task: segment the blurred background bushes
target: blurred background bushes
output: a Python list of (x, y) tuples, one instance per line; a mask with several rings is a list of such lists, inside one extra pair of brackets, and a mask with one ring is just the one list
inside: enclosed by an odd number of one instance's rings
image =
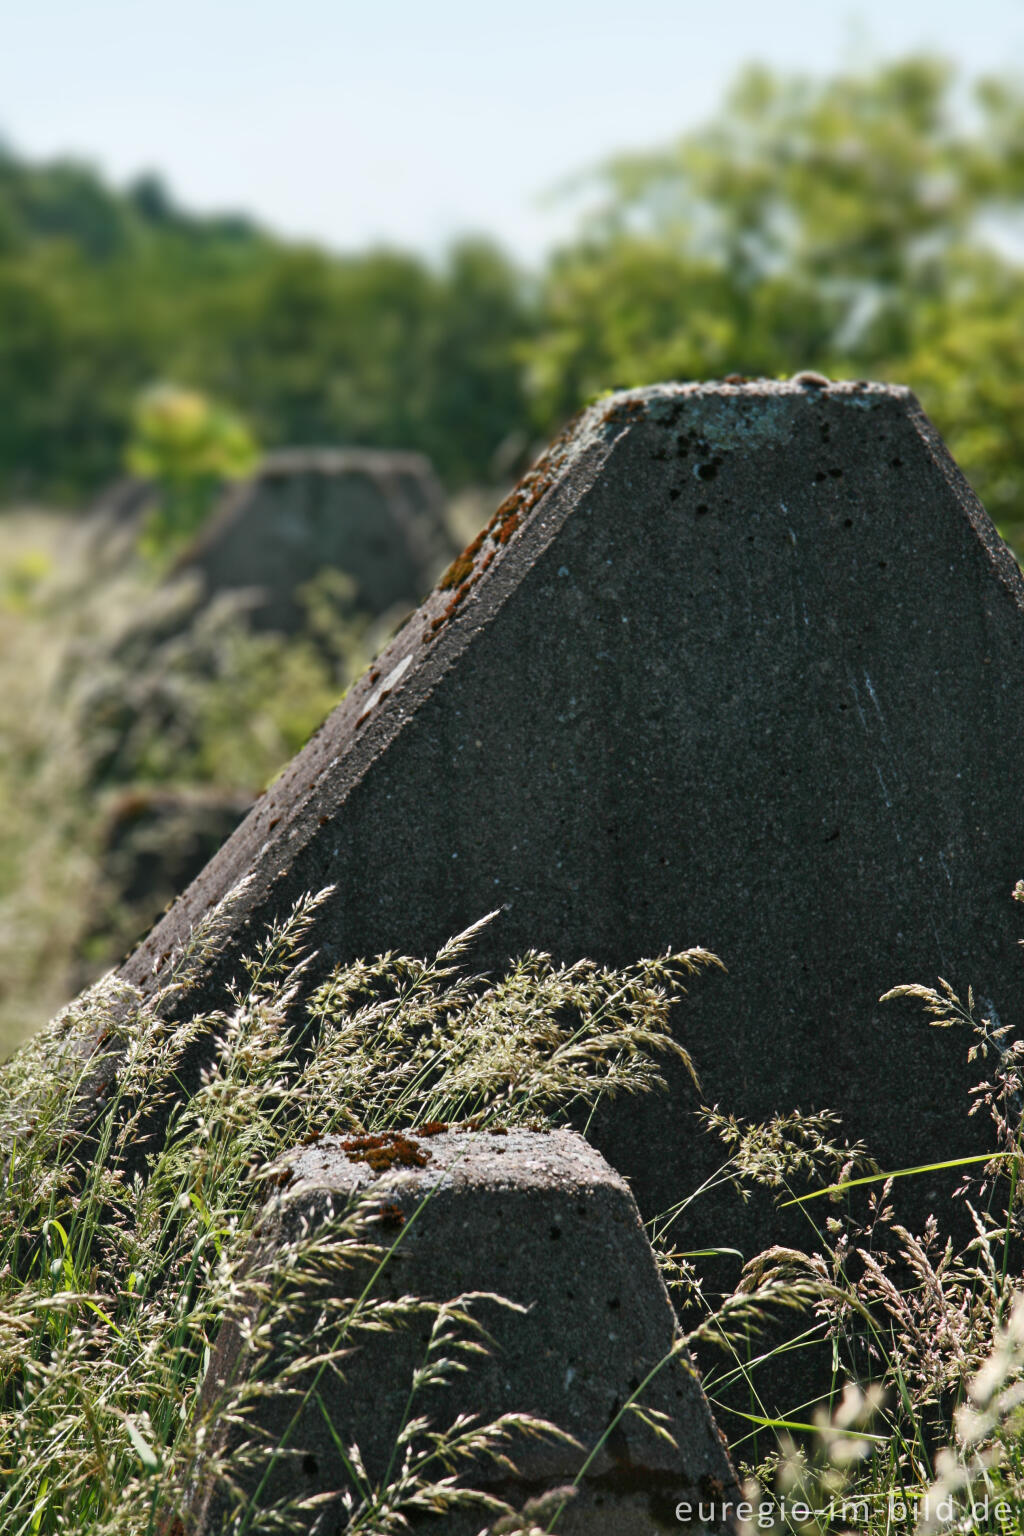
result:
[(179, 208), (155, 176), (116, 193), (83, 165), (23, 163), (11, 149), (0, 155), (0, 497), (78, 504), (120, 470), (140, 388), (170, 378), (235, 410), (264, 447), (325, 443), (414, 448), (430, 456), (449, 490), (492, 479), (505, 443), (546, 439), (574, 409), (609, 387), (677, 377), (792, 373), (802, 368), (904, 380), (917, 389), (1000, 524), (1015, 536), (1021, 523), (1019, 394), (1024, 302), (1024, 89), (1011, 82), (966, 82), (939, 59), (913, 58), (832, 79), (785, 78), (749, 68), (709, 125), (649, 154), (623, 156), (580, 177), (590, 208), (574, 239), (529, 275), (483, 238), (458, 243), (440, 264), (389, 249), (347, 257), (284, 242), (241, 217), (193, 217)]

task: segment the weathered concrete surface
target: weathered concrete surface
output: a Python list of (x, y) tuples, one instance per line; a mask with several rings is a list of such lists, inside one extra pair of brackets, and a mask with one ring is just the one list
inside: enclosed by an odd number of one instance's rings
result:
[[(358, 1445), (371, 1483), (383, 1481), (405, 1418), (426, 1415), (437, 1429), (451, 1425), (459, 1413), (479, 1414), (484, 1422), (510, 1411), (531, 1413), (557, 1424), (580, 1441), (583, 1451), (551, 1439), (514, 1438), (508, 1448), (520, 1476), (485, 1462), (464, 1480), (518, 1506), (543, 1490), (571, 1483), (591, 1450), (605, 1437), (558, 1529), (595, 1536), (648, 1536), (652, 1531), (679, 1529), (675, 1505), (689, 1501), (699, 1530), (699, 1511), (738, 1497), (734, 1476), (689, 1356), (678, 1348), (677, 1324), (631, 1195), (624, 1182), (582, 1138), (571, 1131), (407, 1133), (392, 1168), (374, 1172), (358, 1139), (330, 1137), (291, 1158), (292, 1182), (259, 1243), (261, 1257), (304, 1228), (314, 1235), (358, 1193), (372, 1190), (373, 1236), (385, 1248), (396, 1245), (370, 1295), (391, 1300), (407, 1295), (440, 1302), (474, 1290), (495, 1293), (530, 1309), (524, 1316), (485, 1302), (473, 1308), (494, 1342), (451, 1386), (430, 1388), (408, 1404), (413, 1371), (422, 1364), (430, 1317), (390, 1334), (352, 1334), (356, 1349), (342, 1364), (343, 1381), (322, 1373), (318, 1385), (323, 1412), (313, 1399), (287, 1437), (298, 1400), (272, 1394), (260, 1400), (252, 1423), (271, 1447), (283, 1442), (296, 1454), (282, 1459), (264, 1487), (262, 1498), (334, 1492), (351, 1485), (335, 1445)], [(243, 1380), (253, 1361), (234, 1324), (223, 1329), (206, 1379), (201, 1406), (211, 1407), (226, 1380)], [(220, 1531), (226, 1506), (200, 1473), (193, 1499), (194, 1530)], [(623, 1406), (663, 1360), (637, 1401), (664, 1414), (674, 1447)], [(415, 1528), (474, 1535), (485, 1521), (477, 1514), (424, 1519)], [(371, 1269), (356, 1267), (345, 1274), (345, 1295), (359, 1296)], [(286, 1362), (272, 1350), (260, 1367), (261, 1380), (273, 1383)], [(230, 1458), (237, 1441), (229, 1434), (216, 1449)], [(300, 1339), (308, 1332), (300, 1309), (291, 1325)], [(315, 1529), (334, 1529), (329, 1506)], [(323, 1304), (316, 1294), (308, 1302), (312, 1318)], [(256, 1486), (263, 1466), (241, 1485)]]
[(291, 449), (270, 454), (252, 477), (230, 488), (217, 511), (177, 562), (176, 573), (197, 576), (204, 595), (245, 588), (259, 594), (250, 611), (253, 624), (291, 634), (305, 623), (300, 589), (326, 568), (342, 570), (354, 582), (353, 607), (379, 615), (397, 604), (416, 604), (454, 552), (444, 523), (443, 494), (428, 460), (414, 453), (367, 450)]
[[(394, 948), (423, 954), (497, 904), (504, 910), (483, 936), (476, 959), (491, 966), (528, 947), (619, 963), (672, 946), (704, 944), (724, 959), (729, 975), (700, 983), (679, 1013), (678, 1028), (702, 1075), (706, 1100), (746, 1116), (831, 1106), (889, 1168), (954, 1156), (981, 1146), (983, 1126), (962, 1120), (966, 1039), (926, 1027), (918, 1009), (876, 1002), (892, 984), (943, 977), (992, 999), (1006, 1023), (1022, 1024), (1018, 912), (1008, 895), (1024, 864), (1024, 588), (1014, 562), (909, 392), (883, 386), (761, 384), (656, 387), (603, 401), (554, 448), (129, 962), (124, 975), (147, 986), (190, 925), (244, 874), (250, 874), (234, 952), (306, 890), (337, 886), (314, 934), (327, 962)], [(694, 1126), (695, 1095), (680, 1068), (668, 1094), (612, 1104), (593, 1125), (594, 1136), (651, 1216), (690, 1192), (720, 1159)], [(775, 1215), (724, 1194), (694, 1203), (676, 1229), (681, 1247), (730, 1244), (750, 1255), (778, 1234)], [(904, 1180), (900, 1208), (919, 1223), (934, 1205), (939, 1184)], [(231, 953), (207, 989), (215, 996), (232, 964)], [(791, 1235), (814, 1241), (804, 1221)]]

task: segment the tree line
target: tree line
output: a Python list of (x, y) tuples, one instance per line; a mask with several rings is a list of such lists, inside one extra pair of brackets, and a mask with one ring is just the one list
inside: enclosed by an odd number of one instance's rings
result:
[(829, 78), (787, 77), (757, 67), (743, 72), (711, 122), (650, 153), (623, 155), (582, 175), (588, 211), (573, 238), (530, 273), (485, 239), (461, 240), (439, 263), (389, 248), (345, 256), (279, 239), (246, 218), (191, 216), (152, 175), (119, 192), (79, 163), (30, 164), (9, 149), (0, 152), (0, 498), (80, 502), (122, 469), (139, 391), (161, 379), (205, 393), (239, 415), (262, 446), (327, 442), (415, 448), (429, 454), (449, 487), (492, 478), (514, 457), (514, 445), (548, 437), (574, 410), (607, 389), (673, 378), (789, 374), (808, 367), (836, 376), (896, 378), (915, 387), (1002, 528), (1024, 532), (1024, 86), (1012, 80), (965, 81), (941, 59), (914, 57)]

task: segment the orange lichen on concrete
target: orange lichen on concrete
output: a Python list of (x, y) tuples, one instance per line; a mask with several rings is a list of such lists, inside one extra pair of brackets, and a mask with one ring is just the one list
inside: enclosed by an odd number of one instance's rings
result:
[(460, 585), (473, 571), (474, 557), (467, 550), (453, 561), (438, 583), (441, 590), (445, 590)]
[[(489, 567), (499, 549), (505, 546), (555, 481), (559, 448), (572, 434), (568, 428), (555, 442), (552, 447), (500, 505), (487, 524), (449, 567), (438, 583), (439, 592), (456, 588), (453, 600), (429, 624), (422, 637), (424, 643), (428, 643), (452, 616), (471, 589)], [(477, 568), (476, 562), (478, 555), (488, 541), (492, 544)]]
[(394, 1203), (384, 1203), (379, 1208), (377, 1214), (381, 1223), (388, 1226), (401, 1227), (405, 1224), (406, 1219), (405, 1214), (401, 1207)]
[(626, 424), (646, 414), (646, 403), (643, 399), (633, 398), (615, 404), (608, 409), (603, 418), (604, 423), (610, 425)]
[(364, 1162), (375, 1172), (383, 1172), (397, 1165), (409, 1167), (424, 1167), (430, 1161), (430, 1153), (401, 1132), (388, 1132), (377, 1134), (364, 1134), (347, 1139), (341, 1143), (341, 1147), (351, 1162)]

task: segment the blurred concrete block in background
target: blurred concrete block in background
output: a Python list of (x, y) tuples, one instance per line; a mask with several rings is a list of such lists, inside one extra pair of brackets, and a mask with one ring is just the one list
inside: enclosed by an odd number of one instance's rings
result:
[(352, 607), (376, 615), (399, 605), (417, 605), (454, 551), (445, 525), (443, 492), (427, 459), (416, 453), (371, 450), (297, 448), (269, 454), (253, 476), (231, 487), (192, 544), (179, 556), (174, 573), (198, 576), (203, 600), (228, 590), (249, 589), (253, 594), (249, 621), (259, 627), (292, 634), (303, 627), (305, 616), (300, 590), (327, 568), (344, 572), (352, 583)]

